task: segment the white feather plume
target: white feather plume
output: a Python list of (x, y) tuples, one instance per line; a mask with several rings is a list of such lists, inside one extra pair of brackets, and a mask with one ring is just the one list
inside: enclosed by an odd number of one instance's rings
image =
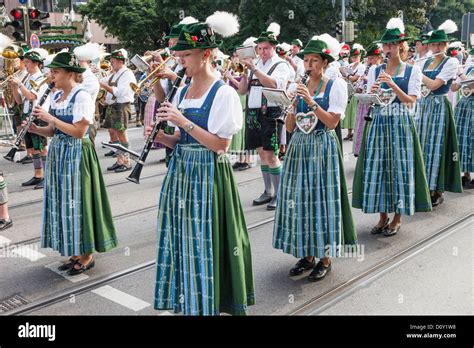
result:
[(451, 43), (450, 43), (448, 47), (460, 48), (464, 46), (462, 42), (460, 41), (456, 41)]
[(78, 59), (78, 60), (83, 61), (91, 61), (96, 59), (100, 57), (100, 55), (102, 52), (103, 46), (102, 46), (97, 43), (87, 43), (87, 44), (77, 47), (74, 49), (74, 53)]
[(444, 22), (438, 27), (439, 30), (443, 30), (446, 34), (450, 34), (455, 32), (459, 29), (458, 28), (455, 22), (449, 19)]
[(12, 44), (13, 44), (13, 40), (7, 36), (1, 33), (0, 34), (0, 49), (2, 49)]
[(281, 28), (279, 24), (275, 22), (273, 22), (267, 27), (267, 31), (272, 32), (273, 32), (276, 37), (278, 37), (280, 34), (280, 30)]
[(401, 18), (396, 17), (390, 19), (386, 26), (387, 29), (394, 29), (398, 28), (399, 29), (401, 33), (405, 33), (405, 27), (403, 22)]
[(255, 41), (258, 39), (255, 37), (250, 37), (248, 38), (243, 42), (242, 46), (244, 47), (251, 46), (255, 47), (256, 45)]
[(191, 16), (189, 16), (184, 18), (178, 23), (181, 24), (188, 24), (197, 23), (198, 21), (197, 19)]
[(361, 44), (355, 43), (354, 42), (352, 49), (353, 47), (353, 51), (354, 50), (358, 49), (357, 50), (361, 51), (365, 50), (363, 46)]
[(206, 18), (206, 22), (215, 32), (219, 34), (223, 37), (229, 37), (234, 35), (238, 32), (240, 27), (237, 16), (231, 13), (222, 11), (217, 11), (210, 16)]
[(128, 59), (128, 53), (124, 48), (120, 48), (122, 49), (118, 49), (122, 52), (123, 57), (126, 59)]
[(47, 58), (49, 56), (49, 52), (46, 50), (42, 48), (35, 48), (30, 50), (31, 51), (37, 52), (43, 60)]
[(312, 40), (319, 40), (325, 42), (327, 46), (330, 51), (330, 55), (334, 58), (337, 59), (338, 56), (341, 50), (341, 48), (340, 44), (337, 39), (326, 33), (323, 34), (318, 36), (313, 36)]
[(289, 52), (292, 48), (292, 45), (289, 44), (285, 42), (284, 42), (279, 45), (285, 52)]

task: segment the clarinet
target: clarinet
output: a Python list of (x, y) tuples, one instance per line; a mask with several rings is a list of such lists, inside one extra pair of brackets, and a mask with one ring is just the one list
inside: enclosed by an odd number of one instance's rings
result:
[[(3, 157), (13, 163), (14, 157), (30, 127), (37, 118), (31, 114), (33, 108), (33, 104), (31, 101), (28, 112), (29, 117), (26, 124), (19, 132), (16, 138), (12, 149)], [(54, 87), (54, 81), (48, 85), (48, 86), (38, 103), (38, 106), (42, 106), (48, 97), (50, 93)]]
[[(368, 108), (367, 115), (364, 117), (365, 121), (369, 122), (373, 120), (372, 114), (375, 107), (375, 103), (371, 103)], [(383, 64), (379, 75), (383, 73), (386, 69), (388, 64), (389, 54), (388, 52), (385, 56)]]
[[(295, 96), (291, 99), (291, 103), (285, 108), (280, 116), (277, 120), (278, 123), (285, 124), (286, 119), (292, 107), (294, 102), (298, 97), (298, 96), (296, 93)], [(307, 70), (302, 78), (301, 83), (306, 86), (307, 82), (308, 82), (309, 76), (311, 71)]]
[[(154, 140), (158, 133), (160, 129), (164, 129), (166, 122), (156, 122), (153, 127), (152, 131), (148, 137), (145, 142), (144, 147), (137, 161), (137, 163), (131, 173), (126, 179), (134, 183), (139, 184), (140, 175), (144, 164), (154, 142)], [(185, 73), (186, 69), (184, 68), (177, 73), (177, 77), (172, 87), (162, 103), (172, 101), (180, 85)], [(156, 111), (159, 107), (155, 109)]]

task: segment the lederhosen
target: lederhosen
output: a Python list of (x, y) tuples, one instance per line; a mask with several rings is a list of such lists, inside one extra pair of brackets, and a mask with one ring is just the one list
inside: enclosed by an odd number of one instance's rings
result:
[[(262, 101), (261, 108), (250, 109), (248, 105), (249, 98), (247, 98), (246, 107), (246, 150), (253, 150), (261, 146), (265, 150), (269, 150), (274, 151), (276, 155), (278, 152), (280, 140), (280, 136), (282, 129), (282, 125), (275, 120), (280, 117), (282, 111), (281, 107), (267, 107), (267, 99), (262, 95)], [(253, 79), (253, 73), (251, 73), (249, 79), (249, 93), (252, 87), (263, 86), (258, 79)], [(271, 67), (267, 74), (270, 77), (278, 65), (286, 62), (279, 61)]]
[[(23, 103), (18, 104), (14, 103), (16, 104), (11, 108), (11, 112), (13, 113), (13, 125), (15, 133), (17, 133), (17, 128), (21, 125), (22, 121), (23, 107)], [(22, 80), (22, 84), (26, 84), (26, 82), (30, 75), (27, 73)]]
[[(38, 134), (34, 134), (27, 132), (24, 138), (26, 148), (29, 149), (33, 148), (35, 150), (42, 151), (47, 145), (47, 138), (39, 135)], [(43, 127), (48, 125), (48, 123), (40, 120), (35, 120), (34, 123), (39, 126)], [(24, 121), (31, 113), (32, 109), (30, 104), (30, 108), (28, 113), (23, 113), (21, 117), (21, 121)], [(37, 81), (44, 77), (43, 75), (33, 81)], [(31, 85), (28, 83), (29, 88), (27, 89), (31, 89)], [(39, 100), (40, 96), (39, 94), (36, 99)], [(29, 103), (35, 103), (33, 101), (29, 101)], [(26, 99), (24, 103), (28, 102)]]
[[(122, 103), (115, 103), (107, 106), (109, 107), (111, 112), (107, 113), (105, 121), (103, 127), (108, 129), (111, 128), (121, 131), (127, 130), (128, 126), (129, 117), (131, 114), (130, 102)], [(112, 87), (117, 87), (120, 79), (127, 70), (124, 70), (113, 83), (112, 80), (115, 75), (114, 73), (109, 79), (108, 85)], [(116, 96), (113, 96), (112, 100), (116, 101)]]

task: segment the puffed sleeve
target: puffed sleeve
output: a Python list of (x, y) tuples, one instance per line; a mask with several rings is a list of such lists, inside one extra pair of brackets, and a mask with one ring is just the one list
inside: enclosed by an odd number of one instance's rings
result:
[(220, 138), (231, 139), (233, 135), (239, 132), (243, 125), (243, 113), (240, 99), (236, 91), (231, 86), (225, 85), (220, 87), (216, 94), (215, 98), (211, 107), (208, 123), (208, 131), (220, 137)]
[(77, 93), (73, 108), (73, 123), (77, 123), (83, 119), (85, 119), (90, 123), (88, 124), (92, 124), (94, 119), (95, 105), (89, 93), (84, 90)]
[[(183, 87), (179, 87), (172, 101), (170, 102), (177, 108), (179, 108), (179, 101), (181, 93), (184, 87), (183, 85)], [(175, 131), (179, 131), (179, 127), (178, 127), (175, 125), (170, 121), (168, 121), (168, 125), (175, 128)]]
[(327, 111), (330, 112), (342, 115), (345, 111), (347, 105), (348, 95), (347, 86), (344, 80), (339, 78), (334, 80), (329, 96), (329, 107)]
[(286, 62), (284, 62), (277, 65), (274, 72), (272, 73), (271, 77), (275, 79), (277, 84), (277, 89), (286, 89), (287, 84), (291, 77), (291, 72), (289, 64)]
[(362, 76), (364, 75), (366, 67), (364, 64), (360, 63), (357, 68), (355, 74), (355, 75)]
[[(414, 65), (409, 79), (408, 88), (408, 95), (414, 95), (418, 98), (422, 97), (421, 96), (421, 91), (422, 77), (423, 75), (421, 70), (419, 66)], [(405, 67), (408, 68), (408, 65)]]
[(367, 91), (371, 92), (372, 87), (376, 80), (376, 70), (377, 66), (375, 65), (373, 65), (369, 70), (367, 80), (368, 78), (367, 85)]
[(449, 58), (448, 60), (443, 67), (441, 71), (437, 76), (438, 77), (435, 78), (443, 80), (446, 85), (448, 81), (456, 78), (456, 76), (458, 69), (459, 63), (457, 59), (455, 58)]

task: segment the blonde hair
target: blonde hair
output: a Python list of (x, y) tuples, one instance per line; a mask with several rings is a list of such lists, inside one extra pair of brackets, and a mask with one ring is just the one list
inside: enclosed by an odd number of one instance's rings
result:
[(408, 59), (409, 47), (407, 41), (403, 41), (399, 47), (400, 60), (405, 61)]

